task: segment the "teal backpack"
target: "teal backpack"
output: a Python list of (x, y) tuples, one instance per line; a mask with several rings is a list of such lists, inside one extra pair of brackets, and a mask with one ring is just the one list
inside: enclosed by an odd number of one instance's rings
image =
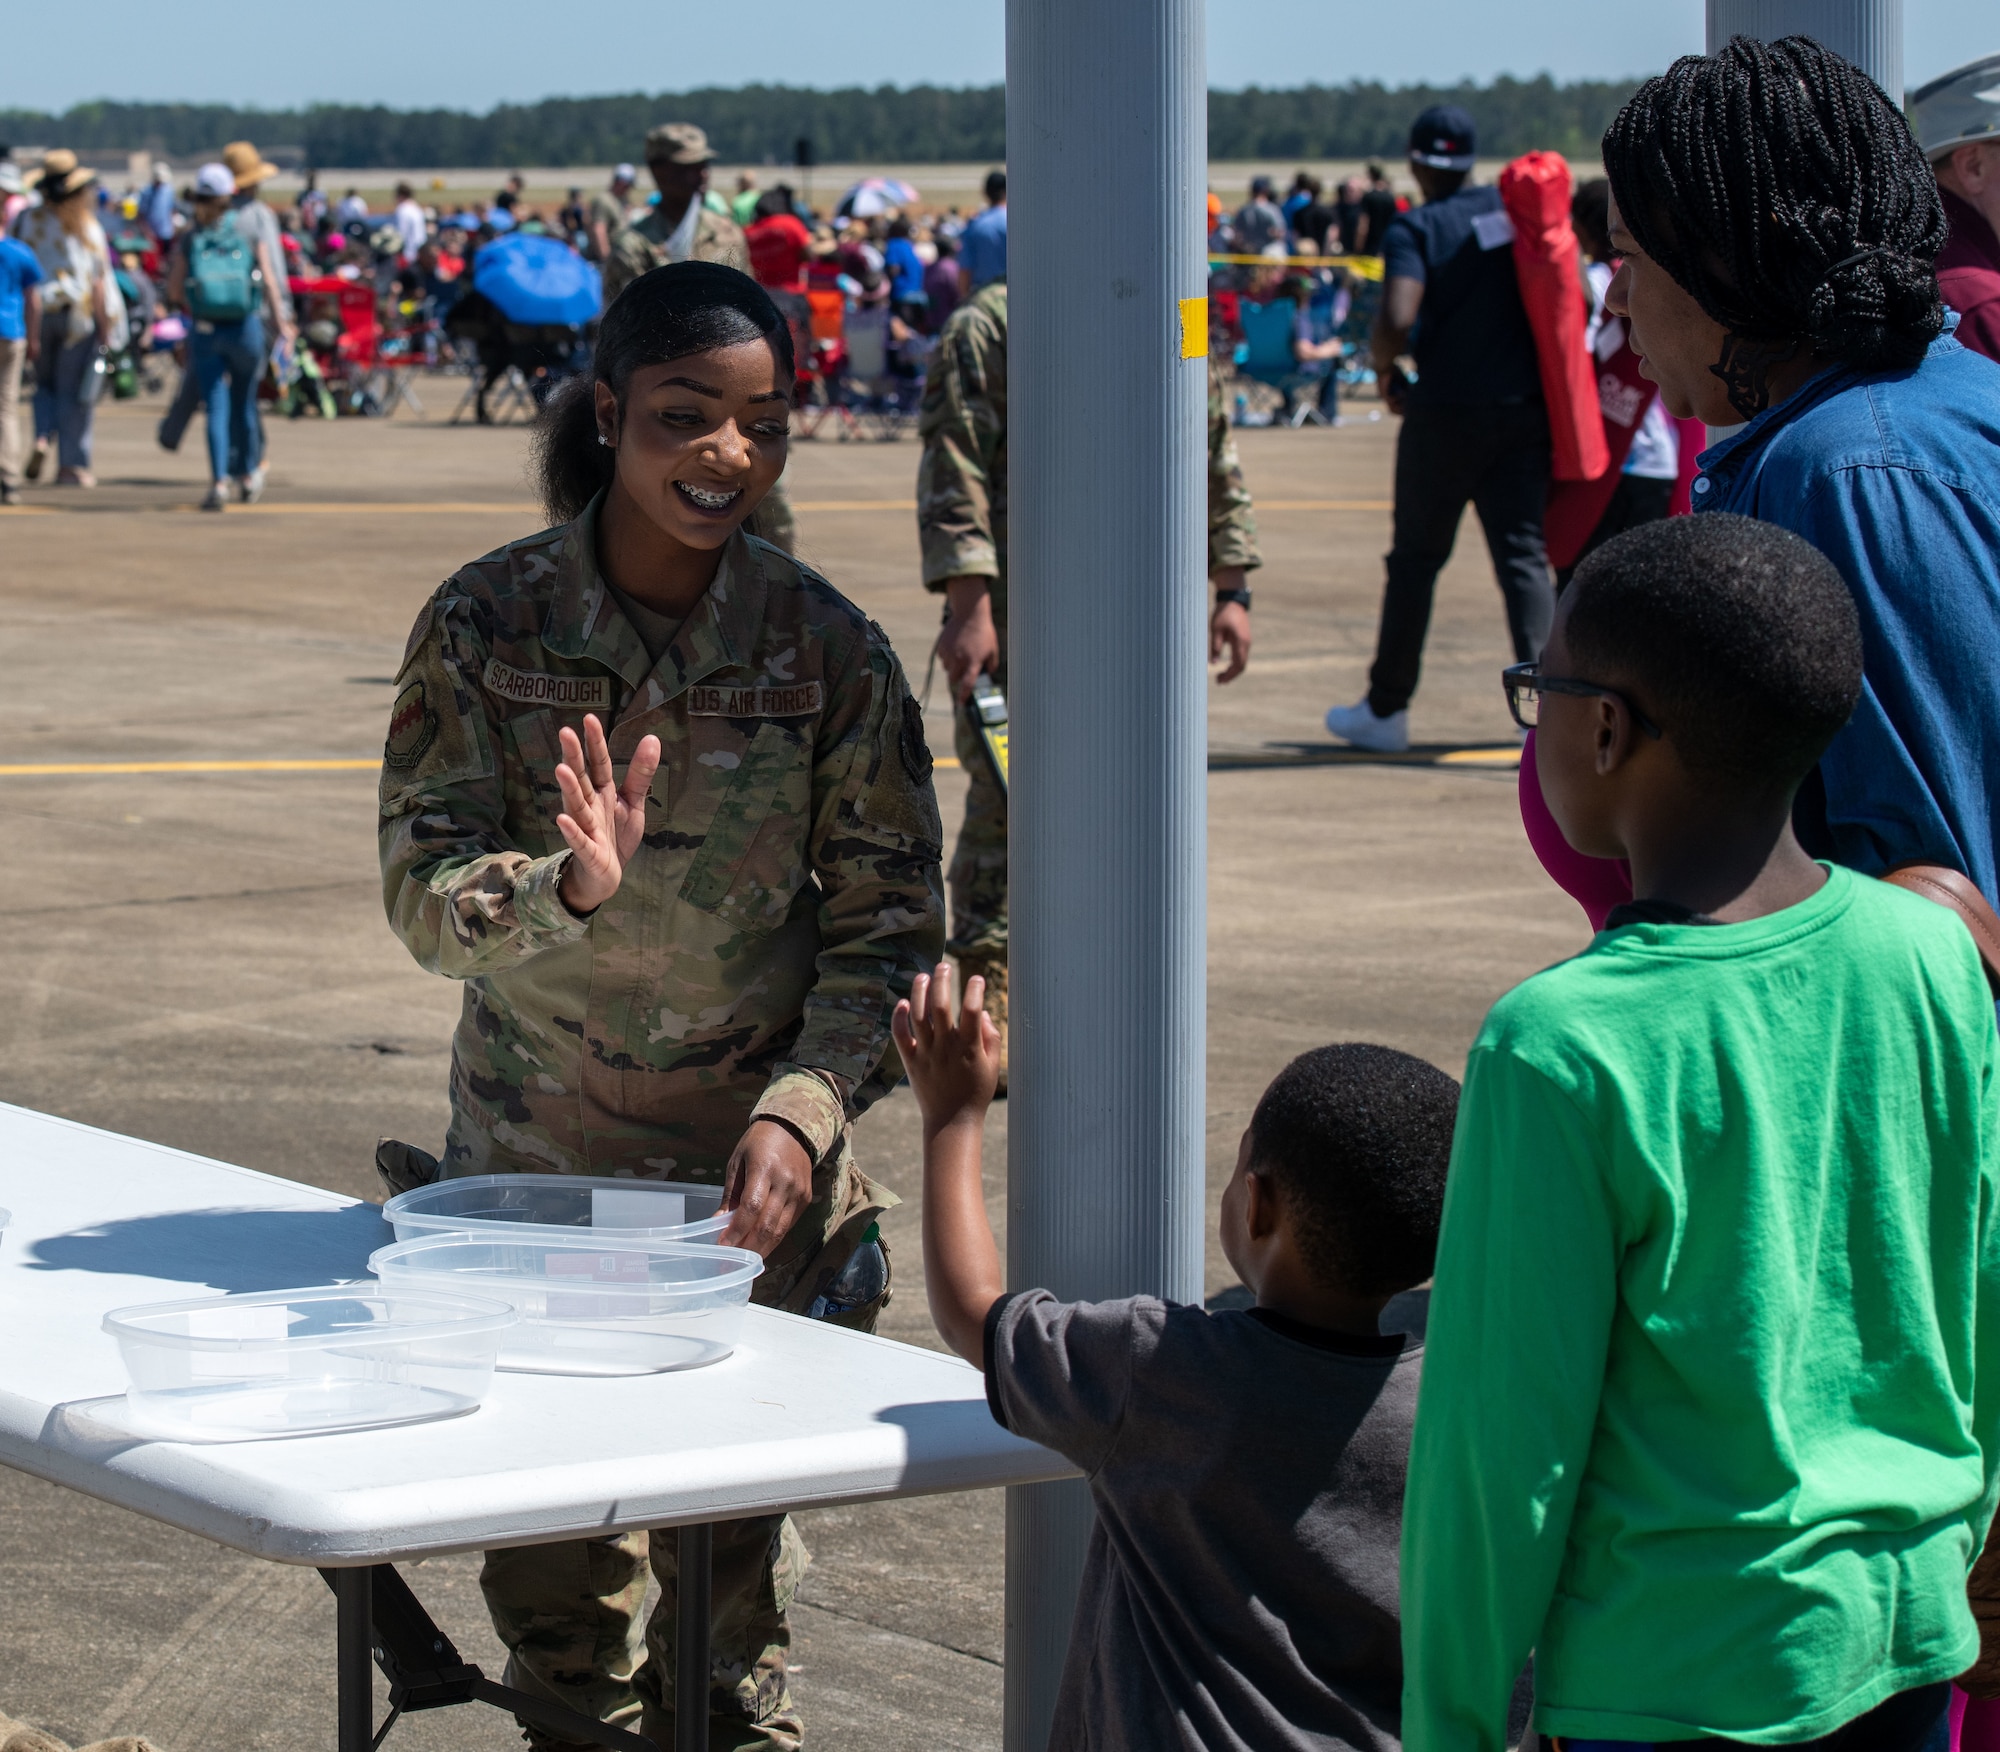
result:
[(188, 238), (189, 265), (186, 284), (187, 303), (196, 319), (214, 323), (239, 323), (251, 315), (256, 307), (256, 278), (253, 245), (238, 232), (233, 214), (225, 214), (215, 226), (190, 232)]

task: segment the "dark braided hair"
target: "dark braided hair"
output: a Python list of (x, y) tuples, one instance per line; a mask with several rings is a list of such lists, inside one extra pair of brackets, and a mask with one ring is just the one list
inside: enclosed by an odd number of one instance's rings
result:
[(1713, 56), (1687, 56), (1641, 87), (1614, 118), (1601, 146), (1620, 216), (1643, 251), (1729, 332), (1721, 361), (1711, 368), (1728, 386), (1730, 403), (1746, 420), (1768, 405), (1765, 369), (1800, 353), (1869, 370), (1914, 368), (1944, 324), (1934, 264), (1947, 224), (1932, 171), (1903, 117), (1871, 78), (1812, 38), (1795, 36), (1768, 43), (1739, 36)]

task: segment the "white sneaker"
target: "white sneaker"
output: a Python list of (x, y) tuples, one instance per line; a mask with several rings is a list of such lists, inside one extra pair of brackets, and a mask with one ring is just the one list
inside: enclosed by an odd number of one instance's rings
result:
[(1409, 725), (1407, 708), (1383, 718), (1375, 715), (1365, 699), (1351, 706), (1334, 706), (1325, 715), (1325, 727), (1332, 735), (1357, 747), (1374, 752), (1404, 753), (1409, 747)]
[(207, 495), (201, 503), (200, 509), (209, 512), (221, 512), (225, 509), (227, 501), (224, 483), (218, 480), (212, 483)]
[(262, 465), (249, 474), (239, 478), (238, 484), (241, 501), (246, 504), (255, 503), (260, 497), (265, 485), (266, 471)]

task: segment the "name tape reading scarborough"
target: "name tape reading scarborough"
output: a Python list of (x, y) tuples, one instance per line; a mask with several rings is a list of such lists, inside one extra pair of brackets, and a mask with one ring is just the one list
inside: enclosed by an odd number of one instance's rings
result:
[(609, 678), (601, 676), (564, 675), (521, 671), (490, 657), (482, 677), (488, 693), (515, 703), (609, 709), (612, 703)]

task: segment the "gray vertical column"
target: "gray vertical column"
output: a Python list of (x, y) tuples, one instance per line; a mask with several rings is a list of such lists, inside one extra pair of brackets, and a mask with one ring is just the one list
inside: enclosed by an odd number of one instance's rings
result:
[(1735, 34), (1768, 41), (1793, 34), (1811, 36), (1868, 72), (1899, 107), (1904, 99), (1903, 70), (1904, 0), (1706, 0), (1706, 45), (1711, 53)]
[[(1064, 1299), (1155, 1293), (1191, 1299), (1202, 1291), (1204, 1225), (1206, 605), (1205, 357), (1185, 357), (1184, 320), (1205, 326), (1205, 65), (1203, 0), (1008, 0), (1010, 603), (1010, 1066), (1008, 1278), (1015, 1287), (1045, 1286)], [(1092, 1514), (1083, 1485), (1014, 1489), (1007, 1512), (1006, 1743), (1009, 1752), (1042, 1752)]]

